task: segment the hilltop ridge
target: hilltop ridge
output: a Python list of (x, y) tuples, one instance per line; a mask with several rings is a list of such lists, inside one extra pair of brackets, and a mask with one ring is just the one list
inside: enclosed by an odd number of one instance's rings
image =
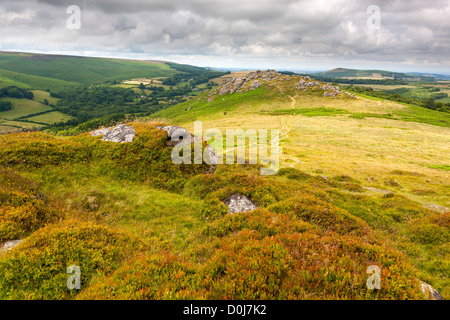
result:
[(308, 76), (290, 75), (285, 75), (274, 70), (269, 69), (265, 71), (258, 70), (241, 77), (235, 77), (225, 82), (218, 87), (209, 91), (206, 99), (208, 102), (212, 102), (216, 96), (220, 96), (225, 94), (242, 93), (257, 89), (262, 86), (266, 85), (270, 87), (278, 88), (282, 92), (288, 91), (301, 92), (310, 92), (315, 90), (315, 92), (322, 92), (324, 96), (329, 96), (334, 97), (343, 94), (356, 98), (353, 94), (341, 90), (338, 86), (334, 86), (330, 84), (319, 81), (315, 81)]

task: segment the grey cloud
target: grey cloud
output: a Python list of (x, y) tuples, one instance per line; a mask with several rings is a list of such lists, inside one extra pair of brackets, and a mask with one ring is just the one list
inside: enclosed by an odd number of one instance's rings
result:
[[(164, 0), (115, 0), (77, 1), (82, 11), (82, 30), (69, 30), (64, 26), (67, 18), (66, 8), (75, 1), (39, 0), (27, 0), (21, 1), (3, 0), (0, 4), (0, 50), (12, 50), (32, 48), (43, 51), (49, 48), (56, 50), (110, 52), (115, 55), (122, 53), (147, 53), (150, 58), (157, 55), (181, 55), (227, 57), (238, 59), (265, 59), (269, 63), (275, 58), (288, 60), (293, 64), (296, 56), (301, 63), (312, 57), (338, 62), (356, 60), (396, 62), (437, 63), (444, 64), (450, 70), (448, 54), (450, 50), (450, 1), (439, 0), (431, 2), (412, 0), (389, 1), (355, 0), (314, 1), (274, 0), (230, 0), (226, 1), (206, 0), (172, 1)], [(381, 30), (369, 30), (366, 23), (368, 16), (367, 7), (374, 4), (381, 8)]]

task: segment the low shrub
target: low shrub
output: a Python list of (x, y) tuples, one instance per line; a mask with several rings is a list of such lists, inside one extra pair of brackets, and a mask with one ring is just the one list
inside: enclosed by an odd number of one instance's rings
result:
[(79, 266), (81, 271), (81, 290), (89, 286), (94, 278), (100, 278), (119, 268), (121, 264), (133, 255), (145, 249), (145, 245), (134, 236), (91, 223), (68, 220), (61, 223), (44, 227), (25, 239), (20, 245), (0, 258), (0, 299), (70, 299), (78, 294), (79, 290), (68, 290), (67, 281), (70, 275), (66, 273), (69, 266), (74, 265)]

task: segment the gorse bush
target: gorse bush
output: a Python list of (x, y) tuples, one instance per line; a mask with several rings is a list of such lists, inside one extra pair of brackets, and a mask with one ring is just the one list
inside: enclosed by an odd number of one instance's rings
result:
[(286, 214), (291, 216), (314, 224), (325, 230), (331, 230), (338, 233), (345, 234), (353, 234), (362, 236), (370, 234), (370, 228), (364, 221), (352, 215), (346, 211), (326, 202), (320, 200), (313, 196), (303, 196), (284, 200), (267, 208), (273, 212)]
[(47, 203), (48, 201), (33, 182), (23, 178), (11, 171), (4, 170), (0, 170), (0, 242), (11, 240), (20, 239), (28, 235), (32, 232), (44, 226), (61, 218), (61, 214), (57, 208)]
[(412, 221), (408, 230), (407, 233), (411, 240), (423, 244), (432, 244), (437, 245), (447, 243), (450, 241), (450, 211), (441, 215), (437, 215), (420, 219), (416, 219)]
[(145, 248), (142, 242), (137, 238), (122, 232), (116, 231), (90, 223), (81, 222), (73, 220), (68, 220), (62, 223), (46, 227), (36, 232), (21, 243), (19, 250), (14, 250), (6, 255), (0, 262), (0, 298), (5, 299), (65, 299), (70, 298), (77, 294), (77, 290), (72, 291), (67, 288), (66, 281), (68, 277), (67, 268), (71, 265), (79, 266), (82, 272), (81, 285), (86, 288), (95, 277), (100, 277), (118, 268), (123, 261)]
[(153, 255), (137, 257), (119, 269), (110, 276), (97, 282), (88, 288), (77, 297), (77, 299), (103, 299), (156, 299), (160, 300), (165, 299), (201, 299), (204, 295), (201, 289), (199, 290), (200, 279), (197, 272), (197, 268), (182, 260), (177, 256), (169, 254), (161, 254), (159, 255)]

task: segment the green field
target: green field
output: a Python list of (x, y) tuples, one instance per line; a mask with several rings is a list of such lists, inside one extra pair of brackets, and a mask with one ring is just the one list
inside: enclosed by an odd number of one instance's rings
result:
[(43, 85), (34, 81), (36, 76), (61, 80), (72, 82), (91, 83), (99, 81), (112, 80), (122, 80), (148, 76), (154, 77), (171, 75), (178, 72), (163, 63), (129, 60), (81, 57), (49, 55), (31, 54), (15, 54), (2, 52), (0, 55), (0, 69), (3, 69), (22, 74), (35, 76), (29, 79), (24, 79), (22, 75), (12, 74), (8, 75), (15, 76), (15, 80), (19, 82), (23, 82), (32, 87), (38, 89), (36, 86), (43, 87)]
[(56, 104), (58, 100), (57, 98), (51, 97), (49, 92), (38, 90), (32, 90), (32, 91), (34, 95), (33, 101), (34, 100), (40, 103), (44, 103), (44, 99), (48, 99), (46, 100), (50, 103), (49, 104), (57, 105)]
[(61, 122), (62, 122), (73, 119), (74, 118), (70, 116), (62, 113), (58, 111), (52, 111), (54, 112), (50, 112), (43, 114), (26, 118), (26, 120), (28, 120), (34, 122), (50, 124)]
[(13, 105), (12, 110), (0, 112), (0, 119), (6, 119), (10, 120), (18, 118), (25, 117), (31, 114), (43, 112), (52, 110), (53, 109), (49, 106), (44, 105), (36, 101), (32, 100), (24, 99), (8, 98), (4, 98), (1, 100), (7, 101), (11, 101)]
[[(78, 85), (76, 82), (67, 81), (45, 77), (28, 74), (19, 73), (7, 70), (5, 70), (0, 67), (0, 87), (15, 86), (25, 88), (29, 88), (43, 90), (48, 90), (57, 91), (69, 88)], [(0, 52), (0, 57), (2, 56)]]

